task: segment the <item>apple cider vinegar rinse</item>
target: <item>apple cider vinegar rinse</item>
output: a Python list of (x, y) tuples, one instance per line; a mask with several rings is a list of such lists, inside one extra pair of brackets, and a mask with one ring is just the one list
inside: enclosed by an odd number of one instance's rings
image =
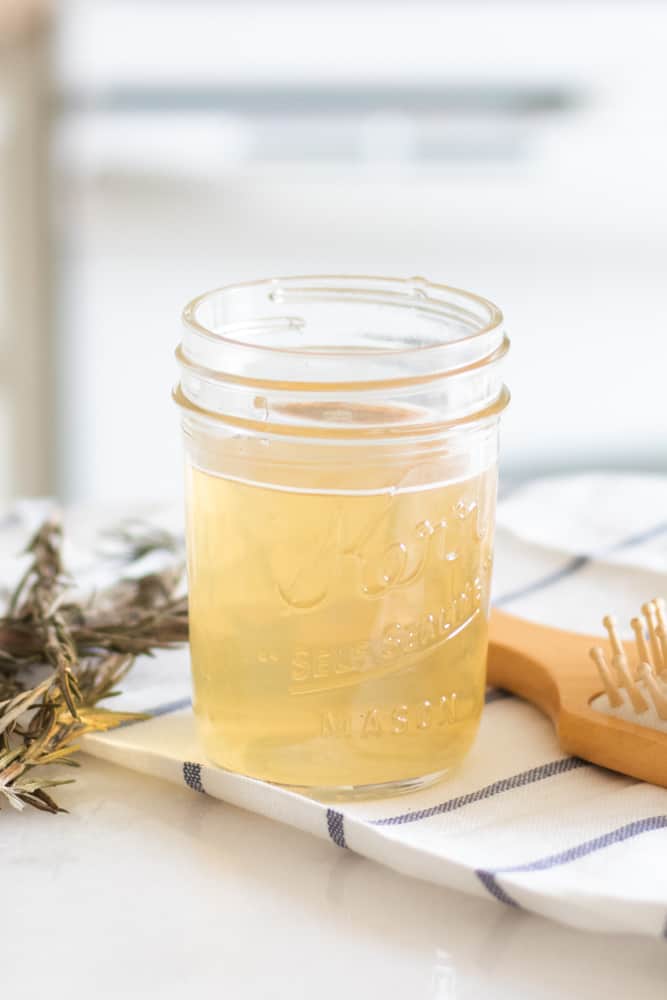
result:
[(328, 787), (338, 784), (370, 785), (442, 770), (461, 759), (475, 736), (484, 696), (491, 539), (480, 520), (479, 498), (491, 487), (479, 478), (422, 491), (372, 495), (305, 493), (245, 484), (191, 469), (188, 483), (189, 507), (198, 513), (189, 520), (191, 642), (197, 712), (208, 754), (223, 766), (274, 781)]

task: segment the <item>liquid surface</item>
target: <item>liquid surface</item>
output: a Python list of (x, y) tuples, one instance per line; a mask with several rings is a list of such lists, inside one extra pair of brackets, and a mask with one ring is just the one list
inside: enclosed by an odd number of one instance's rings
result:
[(445, 771), (459, 762), (474, 740), (484, 697), (495, 470), (465, 481), (397, 492), (363, 495), (291, 491), (236, 481), (188, 467), (190, 631), (196, 711), (208, 756), (221, 766), (270, 781), (316, 788), (354, 787), (409, 780)]

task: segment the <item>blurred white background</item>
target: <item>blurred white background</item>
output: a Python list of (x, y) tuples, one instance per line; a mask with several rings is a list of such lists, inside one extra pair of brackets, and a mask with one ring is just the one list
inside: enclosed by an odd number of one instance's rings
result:
[[(27, 142), (23, 167), (4, 177), (4, 204), (25, 203), (25, 221), (15, 213), (0, 231), (0, 260), (14, 260), (28, 233), (51, 253), (45, 263), (32, 251), (20, 277), (23, 305), (6, 297), (1, 332), (5, 374), (20, 352), (24, 368), (6, 380), (0, 424), (3, 446), (0, 493), (56, 492), (69, 501), (145, 499), (179, 496), (181, 474), (178, 420), (170, 399), (180, 309), (190, 297), (212, 286), (266, 275), (334, 271), (424, 276), (485, 294), (503, 307), (514, 346), (506, 377), (514, 396), (503, 425), (503, 473), (514, 478), (573, 468), (626, 468), (667, 471), (665, 272), (667, 261), (667, 59), (667, 6), (660, 2), (361, 2), (74, 0), (57, 5), (51, 22), (51, 88), (32, 91), (31, 115), (51, 125), (50, 216), (32, 218), (44, 177), (27, 172), (39, 159), (39, 143)], [(0, 129), (0, 159), (16, 158), (16, 137)], [(24, 322), (25, 293), (50, 320)], [(6, 119), (17, 99), (6, 80), (0, 84)], [(36, 417), (31, 437), (26, 432), (25, 409)], [(37, 81), (45, 61), (33, 58)]]

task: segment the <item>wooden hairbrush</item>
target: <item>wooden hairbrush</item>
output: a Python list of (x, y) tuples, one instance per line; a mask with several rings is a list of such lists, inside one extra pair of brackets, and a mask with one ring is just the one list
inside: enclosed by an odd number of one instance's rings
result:
[(616, 619), (608, 615), (603, 622), (608, 634), (610, 655), (606, 656), (599, 637), (590, 637), (532, 623), (497, 610), (491, 616), (487, 683), (507, 690), (533, 703), (551, 718), (564, 751), (624, 774), (667, 787), (667, 620), (664, 600), (656, 599), (642, 606), (643, 619), (634, 617), (631, 623), (635, 638), (633, 642), (620, 641)]

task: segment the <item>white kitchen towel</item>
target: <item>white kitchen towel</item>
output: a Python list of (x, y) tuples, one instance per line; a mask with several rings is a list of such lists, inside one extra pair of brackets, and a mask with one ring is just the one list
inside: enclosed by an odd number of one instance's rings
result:
[[(334, 848), (351, 850), (407, 874), (546, 916), (580, 928), (667, 936), (667, 791), (605, 770), (562, 753), (550, 723), (530, 704), (489, 689), (479, 737), (464, 765), (444, 782), (409, 795), (375, 801), (328, 804), (208, 764), (197, 739), (190, 699), (187, 649), (137, 663), (119, 706), (150, 711), (152, 719), (84, 739), (87, 753), (154, 775), (331, 840)], [(667, 592), (667, 478), (591, 475), (541, 480), (519, 489), (499, 507), (493, 602), (521, 616), (574, 630), (599, 632), (601, 617), (610, 610), (626, 623), (645, 600)], [(0, 554), (11, 565), (10, 553), (44, 513), (27, 503), (5, 518)], [(93, 568), (91, 522), (79, 514), (69, 519), (71, 561), (80, 569)], [(153, 514), (164, 525), (165, 512)]]

